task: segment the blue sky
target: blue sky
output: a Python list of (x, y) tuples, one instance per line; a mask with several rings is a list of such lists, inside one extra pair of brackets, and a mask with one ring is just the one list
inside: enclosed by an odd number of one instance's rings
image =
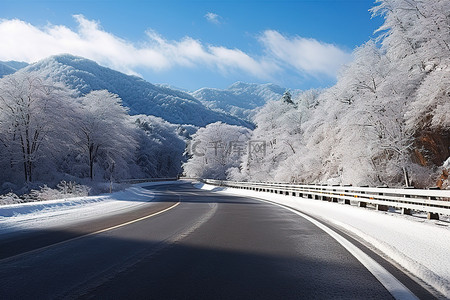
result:
[(352, 50), (373, 37), (373, 32), (383, 23), (380, 18), (371, 19), (370, 9), (374, 4), (372, 0), (337, 0), (333, 1), (315, 0), (242, 1), (232, 0), (208, 1), (134, 1), (78, 0), (44, 1), (0, 0), (0, 60), (18, 60), (33, 62), (53, 54), (66, 53), (83, 56), (94, 60), (101, 64), (126, 73), (138, 75), (153, 83), (165, 83), (182, 88), (193, 90), (204, 86), (224, 88), (236, 81), (255, 82), (273, 82), (289, 88), (299, 88), (304, 89), (331, 86), (335, 81), (339, 67), (350, 60)]

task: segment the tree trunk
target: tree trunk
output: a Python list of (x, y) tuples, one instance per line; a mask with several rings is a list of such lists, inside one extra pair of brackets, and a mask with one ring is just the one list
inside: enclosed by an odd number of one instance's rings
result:
[(410, 182), (409, 175), (405, 167), (403, 167), (403, 170), (405, 182), (406, 187), (410, 187)]
[(89, 170), (90, 168), (89, 173), (90, 171), (89, 176), (92, 181), (93, 179), (93, 166), (94, 162), (93, 153), (93, 147), (91, 144), (89, 147)]

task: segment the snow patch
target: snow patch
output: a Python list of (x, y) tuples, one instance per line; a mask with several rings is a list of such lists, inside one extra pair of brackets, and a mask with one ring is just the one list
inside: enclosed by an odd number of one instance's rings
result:
[(14, 234), (21, 231), (29, 230), (44, 229), (59, 226), (74, 224), (80, 222), (135, 209), (151, 201), (154, 197), (154, 192), (144, 187), (166, 184), (181, 184), (186, 182), (180, 181), (165, 181), (163, 182), (157, 182), (136, 184), (124, 190), (110, 194), (106, 194), (98, 196), (81, 197), (73, 198), (5, 205), (0, 207), (0, 236), (8, 234)]

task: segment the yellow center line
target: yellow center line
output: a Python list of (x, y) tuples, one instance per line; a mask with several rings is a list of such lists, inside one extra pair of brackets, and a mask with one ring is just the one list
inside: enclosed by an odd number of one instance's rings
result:
[(136, 219), (120, 224), (83, 235), (66, 240), (49, 245), (39, 248), (35, 249), (25, 252), (12, 256), (0, 260), (0, 262), (3, 262), (18, 258), (18, 257), (26, 255), (32, 253), (45, 250), (55, 246), (59, 245), (83, 238), (98, 234), (119, 228), (125, 226), (144, 220), (150, 218), (168, 211), (178, 206), (181, 202), (179, 201), (173, 205), (160, 211), (151, 214), (140, 218)]
[(128, 225), (147, 219), (165, 212), (169, 210), (174, 208), (180, 204), (180, 202), (178, 202), (173, 205), (167, 208), (152, 214), (133, 220), (120, 224), (108, 228), (102, 229), (76, 238), (79, 238), (97, 234), (101, 233), (115, 229)]

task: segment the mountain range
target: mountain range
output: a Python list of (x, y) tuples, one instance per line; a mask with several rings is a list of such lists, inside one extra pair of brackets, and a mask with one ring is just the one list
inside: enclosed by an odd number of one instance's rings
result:
[(93, 90), (100, 90), (105, 89), (118, 95), (122, 100), (124, 106), (128, 107), (131, 115), (145, 114), (160, 117), (173, 124), (189, 124), (203, 127), (210, 123), (219, 121), (233, 125), (238, 125), (253, 128), (251, 118), (268, 100), (279, 100), (286, 89), (273, 84), (254, 84), (238, 82), (224, 90), (209, 88), (203, 88), (193, 92), (184, 91), (167, 85), (150, 83), (139, 77), (125, 74), (100, 65), (93, 61), (85, 58), (65, 54), (52, 56), (32, 64), (11, 61), (7, 62), (0, 62), (0, 78), (15, 72), (36, 72), (42, 76), (51, 78), (56, 81), (64, 82), (69, 87), (76, 90), (81, 94), (86, 94)]

